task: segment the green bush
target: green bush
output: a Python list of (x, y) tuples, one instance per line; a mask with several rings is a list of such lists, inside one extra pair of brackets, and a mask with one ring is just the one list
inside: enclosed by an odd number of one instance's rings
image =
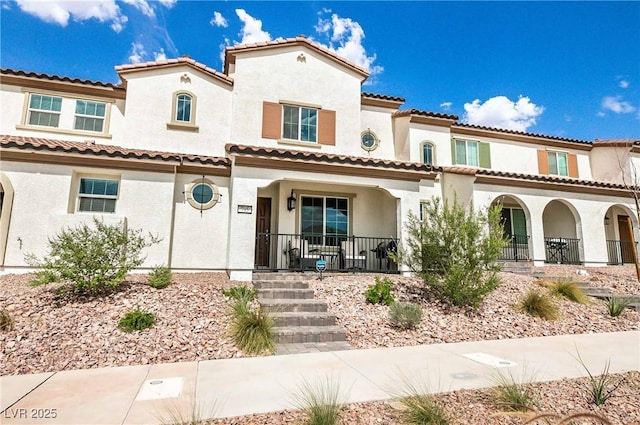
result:
[(153, 326), (155, 322), (155, 317), (153, 313), (144, 311), (139, 308), (136, 308), (125, 313), (123, 317), (119, 320), (118, 328), (126, 332), (140, 331), (149, 328)]
[(172, 274), (171, 270), (167, 267), (163, 266), (157, 266), (148, 274), (148, 284), (156, 289), (163, 289), (167, 287), (171, 283), (172, 279)]
[(551, 294), (555, 296), (563, 297), (571, 301), (582, 304), (585, 304), (589, 302), (589, 300), (587, 296), (584, 292), (575, 282), (560, 279), (551, 283), (549, 287)]
[(248, 303), (252, 301), (256, 298), (257, 294), (257, 290), (253, 288), (249, 288), (249, 287), (245, 285), (239, 286), (234, 286), (226, 290), (223, 289), (222, 292), (224, 296), (231, 298), (235, 300), (244, 300)]
[(501, 266), (495, 261), (500, 257), (507, 242), (501, 222), (501, 205), (481, 211), (475, 212), (472, 207), (467, 208), (455, 201), (451, 205), (447, 202), (442, 203), (437, 197), (424, 204), (424, 219), (421, 220), (413, 214), (409, 214), (407, 227), (408, 235), (406, 242), (397, 255), (391, 254), (391, 257), (404, 264), (424, 281), (428, 288), (441, 299), (458, 306), (470, 306), (475, 309), (481, 304), (482, 300), (499, 285), (497, 274)]
[(609, 370), (610, 366), (610, 360), (606, 361), (603, 371), (600, 376), (594, 376), (587, 367), (581, 357), (579, 352), (577, 352), (577, 359), (588, 375), (587, 383), (585, 385), (589, 402), (599, 406), (604, 404), (611, 398), (616, 396), (616, 393), (621, 385), (625, 382), (625, 378), (616, 378), (610, 374)]
[(143, 236), (141, 230), (128, 229), (123, 222), (111, 225), (104, 223), (95, 217), (92, 226), (82, 224), (75, 228), (66, 228), (54, 237), (49, 239), (49, 252), (41, 260), (31, 253), (26, 256), (27, 262), (32, 266), (41, 269), (32, 284), (39, 285), (55, 282), (71, 283), (76, 293), (81, 294), (85, 293), (96, 294), (119, 285), (130, 271), (143, 263), (144, 259), (141, 255), (143, 249), (159, 242), (159, 239), (151, 235)]
[(389, 308), (389, 313), (391, 324), (396, 327), (407, 329), (415, 328), (421, 321), (423, 313), (422, 308), (418, 305), (411, 303), (393, 302)]
[(549, 296), (536, 291), (530, 291), (520, 300), (520, 307), (522, 311), (531, 315), (543, 318), (543, 319), (552, 320), (559, 318), (559, 311), (558, 309)]
[(231, 335), (235, 343), (241, 350), (247, 354), (260, 354), (266, 352), (272, 353), (275, 349), (275, 342), (271, 332), (274, 325), (272, 316), (268, 312), (259, 310), (252, 310), (248, 309), (244, 312), (238, 312), (234, 315), (231, 327)]
[(452, 418), (445, 408), (440, 404), (436, 398), (429, 394), (428, 388), (420, 384), (415, 384), (409, 379), (403, 376), (404, 388), (400, 393), (395, 395), (398, 400), (405, 408), (402, 415), (403, 423), (414, 425), (447, 425), (452, 422)]
[(531, 411), (535, 405), (533, 391), (531, 384), (533, 377), (528, 381), (524, 383), (517, 381), (511, 372), (503, 373), (497, 370), (493, 380), (495, 386), (491, 390), (493, 401), (496, 405), (505, 410), (512, 411)]
[(0, 330), (3, 331), (10, 331), (14, 329), (14, 321), (10, 314), (7, 310), (1, 309), (0, 310)]
[(620, 316), (629, 305), (630, 304), (630, 300), (616, 296), (613, 296), (606, 299), (606, 304), (607, 310), (612, 317), (616, 317)]
[(394, 301), (394, 298), (391, 292), (392, 292), (393, 283), (390, 279), (386, 277), (381, 280), (377, 277), (375, 279), (375, 284), (368, 287), (367, 291), (365, 293), (366, 300), (368, 303), (375, 304), (391, 305)]
[(342, 406), (339, 382), (328, 377), (323, 381), (312, 383), (304, 379), (299, 387), (299, 393), (293, 396), (295, 403), (299, 409), (303, 411), (306, 416), (305, 425), (337, 425), (339, 422), (339, 416)]

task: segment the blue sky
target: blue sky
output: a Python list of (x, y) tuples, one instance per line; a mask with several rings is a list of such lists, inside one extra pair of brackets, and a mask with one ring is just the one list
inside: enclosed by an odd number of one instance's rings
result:
[(361, 2), (328, 2), (306, 1), (289, 2), (102, 0), (65, 1), (49, 0), (2, 0), (0, 35), (0, 63), (2, 67), (110, 82), (119, 82), (114, 65), (187, 55), (221, 71), (224, 45), (291, 37), (302, 33), (373, 72), (362, 90), (407, 98), (404, 107), (459, 115), (462, 122), (586, 140), (640, 137), (640, 2)]

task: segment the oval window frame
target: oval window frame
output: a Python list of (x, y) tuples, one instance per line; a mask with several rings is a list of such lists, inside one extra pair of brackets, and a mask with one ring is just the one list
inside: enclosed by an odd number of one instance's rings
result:
[[(206, 210), (211, 208), (216, 205), (219, 201), (220, 197), (219, 189), (215, 183), (207, 179), (198, 179), (189, 183), (186, 193), (186, 198), (188, 203), (194, 208), (198, 210)], [(193, 196), (193, 190), (200, 185), (205, 185), (209, 187), (212, 191), (212, 199), (205, 203), (201, 203), (195, 200)]]
[[(362, 131), (360, 136), (361, 140), (361, 146), (363, 150), (368, 151), (374, 151), (379, 146), (380, 140), (375, 132), (370, 129), (367, 129)], [(364, 140), (365, 135), (366, 136), (370, 136), (372, 137), (374, 141), (373, 145), (369, 147), (365, 145)]]

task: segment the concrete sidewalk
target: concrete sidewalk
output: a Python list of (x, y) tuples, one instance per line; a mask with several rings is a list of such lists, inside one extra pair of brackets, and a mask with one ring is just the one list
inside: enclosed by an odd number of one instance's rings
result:
[(195, 405), (202, 417), (227, 417), (292, 408), (292, 397), (302, 380), (315, 381), (329, 376), (339, 381), (341, 390), (348, 392), (347, 402), (386, 400), (402, 389), (403, 377), (410, 377), (413, 383), (426, 386), (433, 392), (489, 387), (496, 367), (507, 370), (518, 378), (524, 373), (529, 380), (533, 374), (537, 382), (585, 376), (586, 372), (575, 359), (577, 351), (592, 374), (599, 374), (609, 359), (611, 373), (640, 369), (640, 331), (485, 341), (277, 356), (79, 370), (16, 376), (0, 377), (1, 405), (0, 424), (156, 424), (171, 417), (170, 413), (183, 408), (186, 413)]

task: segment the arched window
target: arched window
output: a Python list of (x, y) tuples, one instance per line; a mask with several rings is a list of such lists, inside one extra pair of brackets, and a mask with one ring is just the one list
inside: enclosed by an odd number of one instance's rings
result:
[(175, 120), (179, 122), (184, 122), (188, 123), (191, 122), (191, 111), (192, 97), (186, 94), (178, 94), (176, 101), (177, 105), (176, 106), (176, 115)]
[(173, 93), (171, 121), (167, 123), (167, 128), (175, 130), (194, 131), (198, 131), (198, 128), (196, 124), (196, 109), (197, 99), (195, 95), (187, 91), (182, 90)]
[(429, 142), (423, 142), (421, 151), (422, 157), (422, 162), (425, 164), (430, 165), (434, 165), (435, 163), (435, 148), (433, 144)]

